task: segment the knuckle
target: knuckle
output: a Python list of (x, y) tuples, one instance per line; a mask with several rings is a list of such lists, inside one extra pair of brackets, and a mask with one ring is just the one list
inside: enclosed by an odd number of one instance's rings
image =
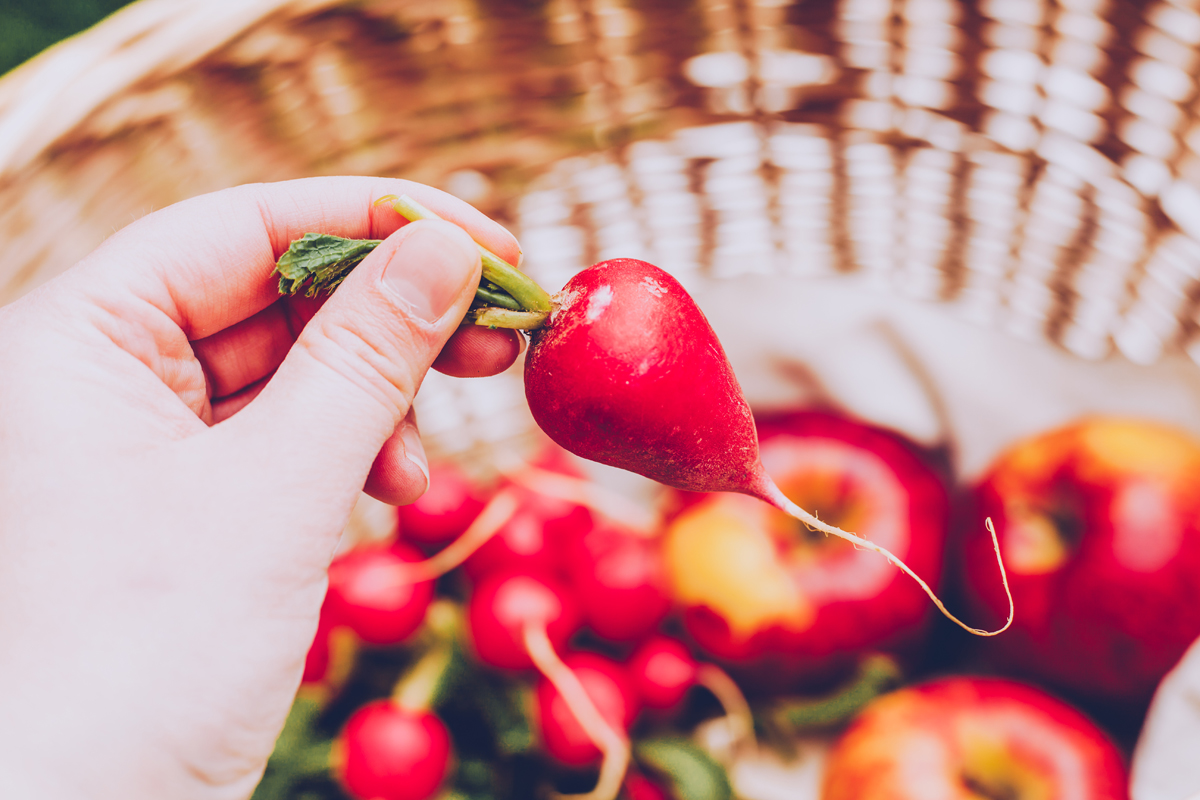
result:
[(322, 321), (318, 315), (315, 335), (309, 336), (307, 330), (298, 341), (308, 352), (311, 357), (341, 378), (376, 400), (394, 414), (407, 410), (419, 386), (428, 344), (421, 332), (406, 324), (386, 324), (376, 319), (366, 324), (360, 316), (352, 326), (336, 319)]

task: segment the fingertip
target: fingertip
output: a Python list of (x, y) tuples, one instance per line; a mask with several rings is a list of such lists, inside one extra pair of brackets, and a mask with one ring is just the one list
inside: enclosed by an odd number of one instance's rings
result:
[(409, 414), (383, 446), (372, 464), (364, 488), (366, 494), (391, 505), (407, 505), (419, 499), (428, 489), (429, 477), (428, 461), (410, 409)]
[(484, 377), (497, 374), (509, 368), (525, 349), (525, 336), (518, 331), (486, 328), (477, 326), (466, 325), (458, 328), (433, 362), (433, 369), (453, 377)]

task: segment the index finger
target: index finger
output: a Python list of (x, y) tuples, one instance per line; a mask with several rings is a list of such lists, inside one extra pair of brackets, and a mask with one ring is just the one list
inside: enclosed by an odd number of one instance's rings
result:
[(375, 200), (387, 194), (409, 194), (442, 217), (464, 228), (477, 242), (514, 264), (521, 253), (513, 234), (472, 206), (438, 189), (404, 180), (367, 177), (321, 177), (267, 184), (246, 185), (196, 197), (148, 215), (115, 234), (80, 266), (85, 273), (104, 272), (104, 283), (116, 283), (164, 311), (191, 340), (207, 337), (259, 312), (278, 299), (278, 281), (272, 273), (276, 261), (293, 240), (311, 231), (353, 238), (383, 239), (407, 222), (389, 206), (374, 206)]

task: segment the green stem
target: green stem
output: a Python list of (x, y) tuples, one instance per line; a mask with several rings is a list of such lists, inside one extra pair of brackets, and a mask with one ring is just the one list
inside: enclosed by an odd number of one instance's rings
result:
[(433, 641), (421, 656), (394, 684), (391, 697), (393, 702), (403, 708), (411, 710), (426, 710), (437, 704), (452, 677), (455, 655), (455, 640), (461, 627), (460, 612), (451, 601), (439, 600), (430, 606), (426, 620), (426, 632)]
[[(514, 267), (477, 243), (481, 255), (483, 279), (492, 283), (504, 290), (516, 300), (522, 310), (549, 314), (552, 308), (550, 295), (537, 284)], [(387, 202), (400, 214), (411, 221), (442, 218), (407, 195), (398, 196), (390, 195), (377, 199), (376, 204)]]
[(506, 309), (490, 307), (475, 309), (468, 313), (466, 319), (478, 326), (525, 330), (531, 330), (542, 327), (549, 315), (549, 313), (521, 311), (514, 311)]
[(502, 308), (514, 311), (521, 311), (520, 307), (516, 300), (506, 293), (501, 290), (491, 288), (480, 285), (476, 290), (475, 294), (477, 302), (484, 306)]
[(771, 723), (793, 735), (807, 731), (832, 727), (848, 721), (877, 696), (899, 685), (902, 679), (900, 667), (892, 657), (881, 654), (871, 654), (860, 660), (856, 674), (845, 684), (822, 697), (781, 699), (765, 711)]
[(435, 645), (423, 655), (400, 679), (393, 688), (392, 701), (401, 707), (410, 710), (426, 710), (435, 704), (453, 659), (453, 646), (443, 642)]

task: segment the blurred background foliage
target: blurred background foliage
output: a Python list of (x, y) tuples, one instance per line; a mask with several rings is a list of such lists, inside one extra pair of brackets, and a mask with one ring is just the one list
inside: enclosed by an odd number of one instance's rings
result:
[(120, 8), (129, 4), (130, 0), (0, 0), (0, 74), (5, 73), (57, 42), (89, 27)]

